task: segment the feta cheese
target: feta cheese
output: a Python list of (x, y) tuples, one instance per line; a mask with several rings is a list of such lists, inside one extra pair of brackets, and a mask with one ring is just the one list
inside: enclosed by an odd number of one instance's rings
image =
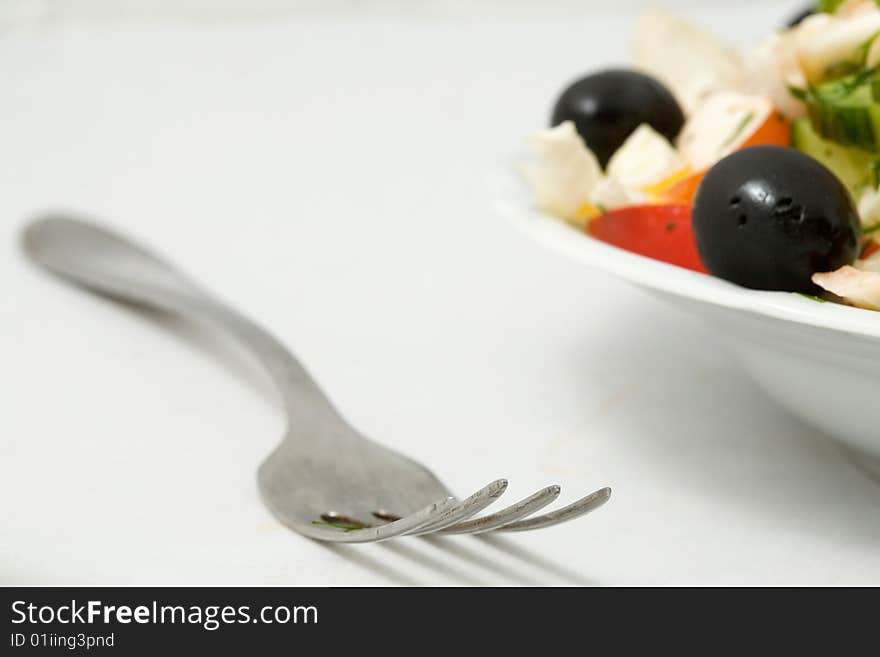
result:
[(777, 109), (790, 119), (796, 119), (806, 114), (806, 104), (791, 93), (790, 88), (803, 89), (807, 87), (807, 80), (801, 68), (798, 52), (799, 44), (824, 30), (833, 20), (829, 14), (817, 13), (806, 18), (794, 28), (784, 32), (773, 33), (756, 46), (746, 57), (747, 89), (752, 92), (766, 95), (770, 98)]
[(641, 190), (656, 184), (672, 176), (687, 167), (687, 162), (668, 140), (647, 124), (643, 124), (633, 132), (609, 160), (606, 173), (624, 187), (636, 190)]
[(741, 89), (745, 80), (743, 65), (735, 51), (721, 43), (712, 35), (671, 13), (660, 9), (649, 9), (640, 15), (633, 41), (634, 60), (638, 67), (662, 81), (676, 96), (686, 113), (690, 113), (706, 95), (715, 91)]
[(534, 191), (538, 206), (547, 212), (572, 222), (582, 224), (585, 218), (585, 207), (591, 203), (591, 195), (595, 187), (603, 179), (602, 171), (597, 159), (577, 132), (573, 122), (567, 121), (555, 127), (537, 132), (530, 141), (536, 157), (535, 161), (522, 163), (520, 171)]
[(876, 189), (869, 189), (862, 194), (858, 203), (858, 212), (864, 232), (872, 232), (880, 227), (880, 190)]
[(713, 165), (716, 161), (737, 149), (767, 120), (773, 110), (773, 105), (766, 96), (733, 92), (718, 92), (705, 99), (686, 122), (677, 140), (677, 146), (693, 170), (700, 171)]
[(852, 14), (830, 16), (821, 29), (797, 35), (797, 54), (800, 65), (807, 79), (812, 83), (819, 82), (834, 68), (846, 63), (861, 65), (862, 47), (880, 32), (880, 13), (876, 6), (867, 11), (862, 11)]
[(601, 210), (608, 211), (627, 206), (641, 204), (647, 201), (647, 196), (637, 190), (629, 189), (623, 185), (615, 178), (606, 177), (597, 184), (592, 193), (590, 199), (591, 204)]

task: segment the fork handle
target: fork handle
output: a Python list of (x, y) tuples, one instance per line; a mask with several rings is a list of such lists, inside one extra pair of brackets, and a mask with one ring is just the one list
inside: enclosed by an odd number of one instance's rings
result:
[(162, 310), (193, 320), (210, 323), (229, 332), (259, 360), (277, 387), (288, 415), (288, 423), (307, 424), (317, 429), (345, 423), (341, 416), (298, 360), (272, 335), (239, 313), (221, 303), (198, 287), (161, 258), (122, 235), (91, 223), (65, 216), (54, 215), (35, 220), (28, 225), (23, 234), (23, 248), (31, 260), (64, 279), (104, 296)]

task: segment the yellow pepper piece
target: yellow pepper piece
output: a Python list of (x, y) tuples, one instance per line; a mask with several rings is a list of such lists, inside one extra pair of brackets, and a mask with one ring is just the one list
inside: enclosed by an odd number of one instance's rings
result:
[(656, 198), (662, 192), (691, 175), (694, 171), (689, 167), (685, 167), (654, 184), (644, 187), (641, 191), (650, 196)]
[(571, 223), (581, 227), (586, 227), (589, 222), (594, 218), (602, 214), (602, 209), (590, 203), (586, 203), (579, 208), (575, 216), (571, 219)]

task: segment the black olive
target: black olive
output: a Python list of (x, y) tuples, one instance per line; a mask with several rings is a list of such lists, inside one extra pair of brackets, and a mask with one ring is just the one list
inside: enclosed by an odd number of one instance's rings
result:
[(573, 121), (578, 132), (597, 157), (603, 169), (613, 154), (639, 125), (647, 123), (671, 141), (677, 136), (684, 122), (683, 112), (671, 92), (656, 79), (634, 71), (626, 70), (608, 70), (587, 76), (572, 83), (562, 94), (557, 101), (552, 114), (551, 125), (555, 126), (567, 120)]
[(789, 29), (797, 26), (804, 20), (815, 13), (816, 13), (815, 4), (814, 2), (806, 6), (791, 18), (786, 24)]
[(841, 181), (823, 165), (800, 151), (782, 146), (755, 146), (735, 152), (721, 160), (709, 170), (697, 190), (692, 213), (693, 230), (701, 260), (712, 274), (750, 288), (816, 293), (817, 287), (810, 281), (813, 273), (831, 271), (854, 261), (858, 254), (860, 239), (860, 221), (853, 199)]

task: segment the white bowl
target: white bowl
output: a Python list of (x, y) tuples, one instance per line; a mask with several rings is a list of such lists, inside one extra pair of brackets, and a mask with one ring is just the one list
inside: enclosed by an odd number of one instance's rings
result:
[(880, 313), (827, 302), (822, 303), (799, 294), (750, 290), (714, 277), (670, 265), (608, 245), (536, 209), (526, 186), (512, 175), (503, 179), (497, 205), (500, 211), (518, 227), (540, 243), (590, 267), (602, 270), (651, 291), (660, 297), (714, 323), (719, 339), (726, 341), (755, 381), (769, 396), (798, 417), (854, 449), (873, 471), (880, 470), (880, 338)]

